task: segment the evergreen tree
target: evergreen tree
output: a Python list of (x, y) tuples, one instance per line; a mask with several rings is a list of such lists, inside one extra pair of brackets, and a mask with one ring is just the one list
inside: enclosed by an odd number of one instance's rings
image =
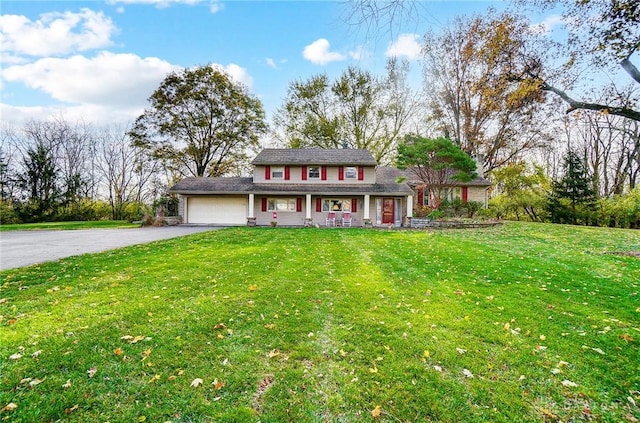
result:
[(547, 207), (552, 222), (557, 223), (582, 224), (589, 225), (591, 221), (592, 207), (596, 199), (588, 169), (584, 162), (575, 151), (570, 150), (565, 154), (563, 166), (564, 176), (558, 181), (554, 181), (552, 185), (552, 190)]

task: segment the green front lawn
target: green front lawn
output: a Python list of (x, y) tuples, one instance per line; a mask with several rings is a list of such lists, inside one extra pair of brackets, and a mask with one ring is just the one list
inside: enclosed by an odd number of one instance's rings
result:
[(132, 223), (125, 221), (72, 221), (70, 222), (46, 222), (22, 224), (8, 224), (0, 225), (0, 231), (33, 230), (65, 230), (84, 229), (107, 228), (133, 228), (140, 227), (140, 223)]
[(465, 422), (638, 421), (640, 414), (640, 258), (608, 253), (640, 251), (639, 231), (515, 223), (489, 229), (424, 232), (351, 229), (236, 228), (206, 233), (0, 273), (0, 418), (16, 422), (56, 421), (91, 422), (326, 422), (384, 421), (389, 422)]

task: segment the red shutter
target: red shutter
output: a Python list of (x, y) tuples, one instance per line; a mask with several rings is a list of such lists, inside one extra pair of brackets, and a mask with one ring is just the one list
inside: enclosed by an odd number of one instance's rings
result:
[(297, 198), (296, 201), (296, 212), (302, 212), (302, 198)]
[(286, 180), (290, 180), (290, 168), (289, 166), (285, 166), (284, 173), (284, 179)]
[(356, 213), (357, 211), (357, 198), (353, 198), (351, 201), (351, 211), (352, 213)]
[(462, 199), (463, 203), (466, 203), (468, 200), (468, 187), (462, 187)]
[(307, 166), (302, 166), (301, 175), (301, 180), (307, 180), (307, 174), (308, 176), (307, 170)]
[(270, 166), (266, 165), (268, 166), (265, 166), (265, 180), (270, 180), (271, 176), (271, 173)]
[(261, 208), (262, 212), (266, 212), (267, 210), (267, 198), (265, 197), (263, 197), (261, 201)]
[(340, 180), (344, 180), (344, 168), (343, 166), (339, 166), (338, 169), (338, 179)]
[(364, 170), (363, 166), (358, 166), (358, 180), (364, 180)]
[(316, 212), (322, 212), (322, 200), (321, 198), (317, 198), (316, 201)]
[(327, 168), (326, 166), (322, 166), (321, 171), (321, 178), (322, 180), (326, 180), (327, 178)]
[(417, 203), (419, 206), (423, 206), (424, 204), (424, 188), (423, 186), (419, 186), (417, 190)]

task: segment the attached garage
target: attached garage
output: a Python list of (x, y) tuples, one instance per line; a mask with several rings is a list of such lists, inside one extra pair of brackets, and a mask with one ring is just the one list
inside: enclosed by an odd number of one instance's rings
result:
[(193, 196), (187, 198), (186, 223), (195, 224), (237, 225), (247, 225), (248, 198), (245, 196), (240, 197), (232, 196)]

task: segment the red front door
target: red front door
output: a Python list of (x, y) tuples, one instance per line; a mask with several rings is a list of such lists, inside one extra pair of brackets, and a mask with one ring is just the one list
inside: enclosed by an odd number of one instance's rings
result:
[(382, 211), (382, 224), (391, 224), (395, 223), (394, 202), (394, 198), (383, 198)]

